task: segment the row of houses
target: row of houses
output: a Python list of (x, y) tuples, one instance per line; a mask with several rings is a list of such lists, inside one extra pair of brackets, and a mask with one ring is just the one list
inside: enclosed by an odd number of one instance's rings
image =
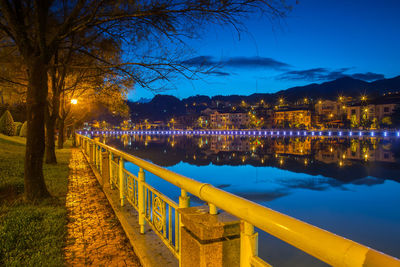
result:
[(246, 110), (238, 108), (234, 110), (222, 111), (206, 109), (198, 119), (196, 126), (203, 128), (226, 129), (257, 128), (301, 128), (305, 129), (314, 128), (338, 128), (342, 127), (365, 128), (377, 128), (381, 125), (389, 128), (392, 123), (392, 116), (400, 102), (400, 95), (392, 95), (390, 96), (384, 96), (370, 100), (365, 98), (357, 102), (350, 99), (341, 97), (337, 101), (327, 100), (319, 100), (315, 105), (308, 105), (292, 106), (288, 104), (284, 105), (279, 105), (272, 108), (254, 107)]

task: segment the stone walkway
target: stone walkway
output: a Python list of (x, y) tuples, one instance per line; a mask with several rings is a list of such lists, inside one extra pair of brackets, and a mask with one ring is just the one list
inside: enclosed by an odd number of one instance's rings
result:
[(100, 266), (141, 266), (139, 261), (120, 224), (107, 200), (81, 151), (77, 149), (73, 149), (69, 167), (70, 169), (68, 192), (66, 201), (66, 205), (68, 213), (68, 228), (67, 245), (65, 249), (65, 256), (67, 265), (72, 266), (85, 266), (89, 265)]

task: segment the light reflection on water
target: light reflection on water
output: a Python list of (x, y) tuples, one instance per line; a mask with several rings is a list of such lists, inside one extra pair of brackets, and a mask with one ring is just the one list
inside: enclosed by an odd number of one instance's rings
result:
[[(175, 136), (104, 136), (106, 143), (176, 172), (203, 182), (209, 183), (224, 190), (246, 198), (317, 226), (400, 258), (400, 167), (399, 163), (400, 143), (394, 139), (361, 138), (345, 139), (315, 138), (273, 138), (210, 136), (205, 137)], [(309, 257), (278, 240), (260, 232), (260, 256), (272, 264), (279, 266), (306, 266), (323, 264)], [(177, 201), (179, 189), (148, 173), (145, 180), (173, 199)], [(126, 167), (134, 174), (139, 170), (129, 163)], [(192, 199), (196, 203), (202, 203), (197, 199)]]

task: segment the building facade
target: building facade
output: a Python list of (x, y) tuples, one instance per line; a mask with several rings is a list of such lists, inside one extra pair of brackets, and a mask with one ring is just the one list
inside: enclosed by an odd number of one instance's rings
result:
[(248, 126), (250, 122), (250, 118), (248, 114), (246, 113), (220, 113), (217, 111), (210, 115), (211, 128), (220, 129), (237, 129), (244, 128), (248, 127)]

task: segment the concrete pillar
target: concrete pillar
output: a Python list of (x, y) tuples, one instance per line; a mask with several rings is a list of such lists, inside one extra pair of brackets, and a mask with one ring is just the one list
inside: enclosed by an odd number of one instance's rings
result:
[(179, 209), (183, 226), (181, 226), (181, 266), (189, 267), (193, 266), (200, 267), (215, 267), (219, 266), (234, 267), (240, 265), (240, 220), (237, 218), (223, 211), (218, 214), (214, 215), (209, 214), (209, 208), (205, 206), (198, 207), (184, 208)]
[(101, 185), (104, 186), (104, 183), (108, 182), (110, 179), (110, 174), (109, 167), (110, 169), (109, 162), (109, 153), (107, 152), (102, 152), (101, 155), (101, 159), (102, 173), (101, 177), (102, 177)]

